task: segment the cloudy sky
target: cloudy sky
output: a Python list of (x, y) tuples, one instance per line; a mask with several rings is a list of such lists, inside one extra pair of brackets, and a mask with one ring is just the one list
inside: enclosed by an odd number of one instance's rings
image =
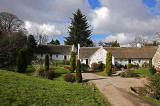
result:
[(103, 40), (108, 41), (118, 40), (121, 45), (126, 45), (133, 40), (135, 36), (140, 36), (146, 39), (150, 40), (154, 36), (155, 32), (160, 32), (160, 0), (0, 0), (0, 12), (7, 12), (12, 13), (16, 15), (21, 19), (25, 21), (26, 27), (30, 33), (41, 33), (41, 32), (45, 33), (54, 39), (59, 39), (63, 44), (64, 37), (68, 35), (67, 31), (70, 23), (70, 18), (75, 11), (79, 8), (81, 9), (83, 13), (87, 16), (90, 25), (92, 30), (93, 28), (92, 39), (95, 41)]

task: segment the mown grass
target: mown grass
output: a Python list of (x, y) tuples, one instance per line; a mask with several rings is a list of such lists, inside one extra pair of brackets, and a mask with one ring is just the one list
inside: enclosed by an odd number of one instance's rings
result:
[(139, 76), (144, 76), (149, 75), (149, 69), (147, 68), (137, 68), (139, 69), (135, 69), (134, 72), (136, 74)]
[(107, 105), (103, 97), (102, 98), (97, 90), (93, 91), (93, 87), (85, 85), (74, 83), (69, 83), (65, 82), (62, 78), (65, 73), (69, 71), (61, 67), (61, 68), (56, 67), (58, 68), (55, 68), (55, 73), (59, 73), (59, 76), (56, 77), (56, 80), (49, 80), (44, 78), (40, 78), (29, 76), (24, 74), (20, 74), (15, 72), (11, 72), (3, 70), (0, 70), (0, 106), (22, 105), (27, 106), (31, 105), (36, 106), (44, 106), (46, 105), (51, 106), (55, 105), (56, 106), (61, 105), (65, 106), (66, 105), (81, 105), (90, 106), (103, 105)]
[(158, 106), (160, 106), (160, 100), (155, 99), (147, 96), (143, 96), (142, 98), (148, 101), (157, 105)]
[(106, 71), (102, 71), (100, 72), (96, 72), (97, 75), (106, 76), (108, 75), (104, 72)]

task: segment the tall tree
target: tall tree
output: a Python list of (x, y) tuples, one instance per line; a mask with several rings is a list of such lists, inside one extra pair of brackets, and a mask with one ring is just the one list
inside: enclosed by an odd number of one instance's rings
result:
[(93, 46), (93, 41), (91, 39), (91, 32), (93, 32), (89, 29), (90, 27), (90, 25), (88, 24), (86, 16), (81, 13), (80, 9), (79, 9), (73, 14), (73, 18), (71, 18), (71, 25), (69, 27), (69, 36), (64, 38), (67, 40), (64, 41), (66, 45), (72, 45), (74, 44), (76, 48), (78, 44), (79, 43), (82, 47), (85, 46)]
[(29, 35), (28, 39), (27, 40), (27, 48), (31, 49), (32, 50), (36, 49), (37, 44), (35, 39), (33, 35)]
[(5, 12), (1, 12), (0, 15), (0, 31), (5, 32), (11, 32), (24, 31), (25, 30), (24, 26), (24, 22), (17, 17), (16, 15)]
[(76, 73), (76, 82), (81, 83), (82, 81), (81, 66), (80, 60), (77, 60)]
[(58, 41), (57, 38), (54, 42), (53, 38), (50, 43), (47, 44), (59, 45), (60, 45), (59, 39)]
[(73, 72), (75, 71), (76, 67), (76, 56), (75, 52), (72, 51), (70, 55), (70, 71)]

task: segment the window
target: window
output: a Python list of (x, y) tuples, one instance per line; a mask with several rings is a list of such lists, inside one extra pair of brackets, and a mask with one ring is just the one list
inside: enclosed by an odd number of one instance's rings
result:
[(86, 59), (86, 63), (88, 66), (88, 59)]

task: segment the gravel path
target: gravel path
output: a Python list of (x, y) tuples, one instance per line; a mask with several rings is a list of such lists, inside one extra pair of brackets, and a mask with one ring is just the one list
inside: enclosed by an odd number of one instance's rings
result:
[(144, 85), (145, 79), (143, 78), (122, 78), (118, 76), (116, 77), (109, 77), (101, 76), (91, 73), (83, 73), (83, 79), (88, 80), (90, 82), (94, 83), (99, 90), (107, 99), (110, 103), (111, 105), (116, 106), (155, 106), (155, 105), (140, 98), (136, 95), (132, 94), (130, 91), (130, 87), (140, 87)]

